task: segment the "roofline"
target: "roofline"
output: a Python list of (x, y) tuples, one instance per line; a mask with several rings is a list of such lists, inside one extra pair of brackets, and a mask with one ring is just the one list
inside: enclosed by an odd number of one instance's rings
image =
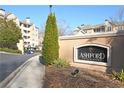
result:
[[(88, 26), (92, 26), (90, 27), (86, 27), (87, 25), (84, 25), (84, 28), (82, 27), (83, 30), (94, 29), (94, 28), (98, 28), (102, 26), (105, 26), (105, 23), (101, 23), (103, 24), (90, 25)], [(124, 23), (118, 22), (119, 23), (115, 22), (114, 23), (108, 22), (112, 25), (116, 25), (116, 26), (120, 25), (124, 25)], [(107, 20), (106, 19), (106, 21), (107, 21)]]
[(119, 31), (121, 32), (107, 32), (99, 33), (89, 34), (77, 35), (73, 35), (67, 36), (69, 35), (65, 36), (61, 36), (60, 35), (59, 40), (67, 40), (80, 39), (94, 38), (101, 37), (106, 37), (113, 36), (111, 37), (118, 36), (124, 36), (124, 31)]

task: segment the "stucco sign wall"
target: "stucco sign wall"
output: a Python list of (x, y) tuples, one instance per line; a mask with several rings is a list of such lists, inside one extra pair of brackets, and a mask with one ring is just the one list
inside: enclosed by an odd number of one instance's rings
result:
[(75, 35), (69, 36), (64, 36), (60, 37), (59, 44), (59, 57), (68, 60), (71, 64), (71, 65), (85, 68), (104, 71), (110, 70), (114, 70), (118, 71), (122, 69), (124, 69), (124, 31), (121, 33), (104, 33), (92, 35), (78, 36), (73, 36)]

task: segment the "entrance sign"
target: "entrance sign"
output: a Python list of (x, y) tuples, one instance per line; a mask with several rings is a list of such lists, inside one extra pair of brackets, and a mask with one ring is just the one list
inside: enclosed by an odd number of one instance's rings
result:
[(82, 46), (84, 47), (80, 47), (76, 50), (78, 50), (78, 59), (82, 60), (95, 61), (99, 62), (103, 62), (107, 63), (107, 49), (102, 47), (96, 46)]
[(77, 62), (87, 63), (96, 64), (103, 65), (107, 65), (110, 58), (109, 59), (110, 55), (110, 51), (109, 47), (97, 44), (84, 44), (86, 45), (82, 45), (74, 48), (75, 52), (74, 50), (74, 61)]

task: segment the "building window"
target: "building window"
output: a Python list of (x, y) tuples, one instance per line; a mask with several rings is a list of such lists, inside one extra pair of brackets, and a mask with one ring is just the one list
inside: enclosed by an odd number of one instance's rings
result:
[(34, 43), (32, 45), (34, 48)]
[(124, 26), (122, 26), (122, 30), (124, 30)]
[(24, 27), (29, 28), (31, 25), (28, 24), (24, 24)]
[(21, 21), (20, 23), (20, 27), (22, 25)]
[(124, 26), (118, 26), (118, 30), (124, 30)]
[(31, 25), (27, 25), (28, 29), (30, 26)]
[(31, 31), (23, 30), (25, 33), (29, 33)]
[(22, 30), (26, 33), (27, 33), (27, 30)]
[(124, 26), (122, 26), (122, 30), (124, 30)]
[(96, 32), (96, 29), (94, 29), (94, 32)]
[(26, 24), (24, 24), (24, 27), (26, 27)]
[(29, 36), (24, 36), (23, 35), (24, 39), (29, 39), (31, 37)]
[(121, 27), (119, 25), (118, 30), (121, 30)]
[(98, 28), (94, 29), (94, 32), (100, 32), (100, 30), (101, 29)]
[(107, 31), (111, 31), (111, 27), (107, 27)]
[(26, 39), (26, 36), (23, 36), (24, 39)]
[(105, 32), (105, 28), (103, 27), (98, 28), (94, 29), (94, 32)]
[(105, 32), (105, 27), (102, 27), (101, 30), (101, 32)]
[(28, 42), (24, 42), (25, 46), (27, 43)]

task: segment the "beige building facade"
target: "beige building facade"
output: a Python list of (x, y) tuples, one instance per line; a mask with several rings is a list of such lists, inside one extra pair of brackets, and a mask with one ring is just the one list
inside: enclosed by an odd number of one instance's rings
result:
[(84, 24), (80, 26), (77, 27), (74, 31), (74, 35), (82, 35), (95, 34), (99, 33), (112, 32), (116, 32), (124, 30), (124, 23), (122, 22), (110, 22), (109, 20), (105, 20), (105, 22), (100, 24), (94, 25), (84, 25)]
[(21, 30), (24, 43), (24, 48), (26, 49), (30, 47), (32, 48), (36, 48), (38, 45), (38, 36), (39, 28), (35, 26), (36, 25), (31, 22), (29, 17), (28, 17), (22, 22), (20, 22), (20, 28)]

